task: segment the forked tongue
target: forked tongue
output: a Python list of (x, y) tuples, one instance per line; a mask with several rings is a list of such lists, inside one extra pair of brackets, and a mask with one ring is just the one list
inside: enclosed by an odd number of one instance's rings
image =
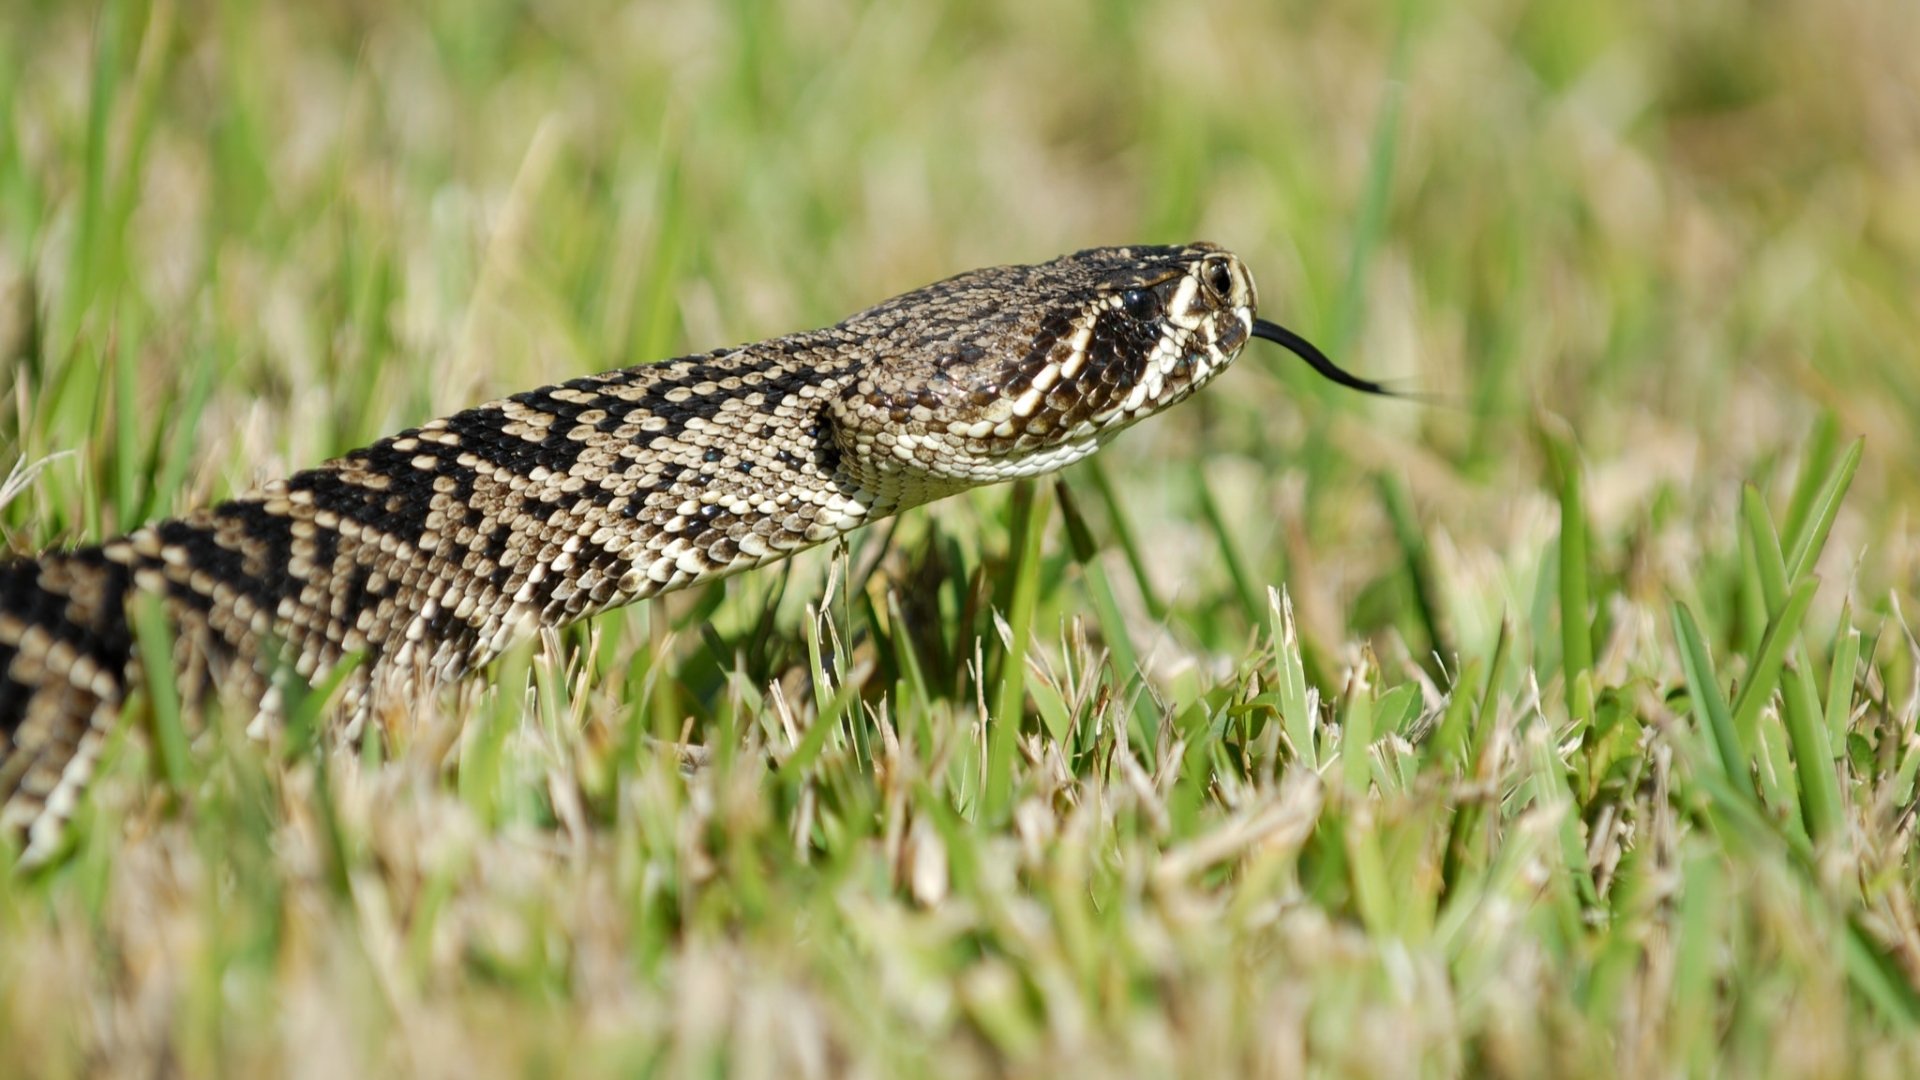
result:
[(1299, 335), (1275, 323), (1262, 319), (1254, 319), (1252, 330), (1254, 336), (1279, 344), (1304, 360), (1318, 373), (1336, 384), (1370, 394), (1393, 397), (1404, 396), (1378, 383), (1359, 378), (1336, 365), (1322, 351)]

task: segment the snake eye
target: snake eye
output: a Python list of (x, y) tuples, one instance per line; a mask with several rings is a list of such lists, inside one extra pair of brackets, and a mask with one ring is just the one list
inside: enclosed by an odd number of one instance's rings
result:
[(1158, 317), (1161, 312), (1161, 304), (1157, 293), (1149, 289), (1133, 288), (1125, 291), (1121, 294), (1121, 306), (1128, 315), (1137, 320), (1145, 321)]
[(1203, 267), (1202, 279), (1214, 299), (1222, 304), (1230, 302), (1233, 289), (1233, 282), (1231, 272), (1225, 259), (1209, 259)]

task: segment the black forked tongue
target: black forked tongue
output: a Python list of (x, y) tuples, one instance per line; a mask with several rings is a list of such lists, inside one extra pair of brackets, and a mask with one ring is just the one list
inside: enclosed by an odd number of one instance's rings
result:
[(1277, 324), (1261, 319), (1254, 319), (1252, 330), (1254, 336), (1280, 344), (1304, 360), (1318, 373), (1336, 384), (1367, 393), (1385, 396), (1399, 396), (1393, 391), (1377, 383), (1360, 378), (1342, 369), (1329, 359), (1322, 351), (1299, 335)]

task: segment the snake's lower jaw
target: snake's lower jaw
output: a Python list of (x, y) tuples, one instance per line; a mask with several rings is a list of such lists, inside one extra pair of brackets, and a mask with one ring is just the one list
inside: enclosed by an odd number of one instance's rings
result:
[(1103, 431), (1038, 449), (1022, 456), (1003, 458), (997, 469), (996, 481), (1041, 475), (1055, 471), (1090, 457), (1111, 439), (1112, 432)]
[(874, 510), (876, 516), (930, 503), (968, 489), (1053, 472), (1092, 456), (1126, 425), (1101, 428), (1089, 422), (1065, 439), (1030, 448), (1017, 448), (1009, 452), (980, 452), (960, 439), (932, 454), (850, 455), (842, 461), (841, 470), (855, 497)]

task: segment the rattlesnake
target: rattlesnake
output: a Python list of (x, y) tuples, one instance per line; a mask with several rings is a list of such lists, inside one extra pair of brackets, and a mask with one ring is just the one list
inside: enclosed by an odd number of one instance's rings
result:
[(1239, 258), (1208, 243), (1185, 246), (1096, 248), (1040, 264), (978, 269), (891, 299), (825, 329), (571, 380), (459, 412), (212, 507), (93, 546), (0, 563), (0, 845), (24, 839), (29, 862), (52, 852), (140, 673), (131, 611), (152, 596), (169, 624), (180, 697), (191, 705), (214, 694), (255, 704), (263, 718), (276, 712), (275, 664), (318, 682), (347, 657), (357, 656), (339, 711), (349, 725), (383, 695), (414, 692), (470, 673), (531, 632), (777, 560), (889, 515), (979, 485), (1051, 472), (1088, 456), (1124, 428), (1185, 398), (1220, 373), (1255, 335), (1285, 344), (1335, 381), (1375, 393), (1289, 331), (1256, 317), (1255, 283)]

